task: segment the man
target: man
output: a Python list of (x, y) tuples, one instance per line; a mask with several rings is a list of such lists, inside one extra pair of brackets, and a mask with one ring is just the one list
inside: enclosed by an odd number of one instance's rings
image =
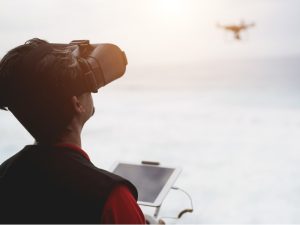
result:
[(57, 49), (45, 41), (38, 39), (33, 39), (20, 46), (8, 52), (1, 62), (0, 67), (0, 109), (11, 111), (13, 114), (35, 139), (36, 144), (27, 146), (0, 166), (0, 223), (119, 223), (134, 224), (145, 223), (144, 216), (136, 202), (137, 198), (136, 188), (127, 180), (103, 170), (99, 169), (92, 164), (88, 156), (81, 148), (81, 132), (85, 123), (94, 113), (93, 101), (90, 91), (77, 90), (75, 83), (83, 76), (79, 58), (75, 56), (70, 49), (66, 48)]

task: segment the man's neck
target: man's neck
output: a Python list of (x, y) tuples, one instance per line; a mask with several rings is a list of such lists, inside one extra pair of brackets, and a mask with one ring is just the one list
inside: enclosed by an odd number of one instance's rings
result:
[(46, 140), (42, 142), (37, 142), (40, 144), (54, 145), (69, 144), (77, 146), (80, 148), (81, 148), (81, 133), (83, 126), (84, 123), (81, 120), (74, 118), (70, 123), (57, 137), (52, 140)]
[(56, 139), (54, 144), (70, 144), (75, 145), (81, 148), (81, 133), (82, 127), (80, 126), (72, 125), (74, 126), (70, 126)]
[(80, 134), (77, 134), (72, 132), (72, 133), (69, 134), (65, 136), (60, 137), (56, 142), (55, 144), (72, 144), (77, 146), (81, 148), (81, 139)]

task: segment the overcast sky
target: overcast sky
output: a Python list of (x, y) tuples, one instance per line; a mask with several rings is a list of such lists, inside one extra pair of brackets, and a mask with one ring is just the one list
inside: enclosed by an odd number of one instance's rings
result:
[[(134, 64), (143, 64), (193, 62), (207, 59), (280, 57), (300, 54), (300, 0), (294, 0), (105, 0), (87, 0), (77, 1), (51, 0), (0, 0), (0, 25), (1, 33), (0, 58), (10, 49), (33, 37), (38, 37), (53, 42), (68, 42), (74, 39), (89, 39), (93, 42), (111, 42), (117, 44), (126, 51), (130, 62)], [(234, 41), (231, 35), (215, 27), (217, 22), (226, 24), (237, 23), (242, 19), (248, 22), (254, 22), (258, 25), (244, 34), (245, 41), (239, 42)]]

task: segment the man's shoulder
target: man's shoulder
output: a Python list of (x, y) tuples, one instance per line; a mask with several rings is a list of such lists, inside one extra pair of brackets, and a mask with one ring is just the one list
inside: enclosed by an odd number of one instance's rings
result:
[(86, 193), (102, 193), (98, 190), (106, 190), (108, 194), (115, 186), (123, 185), (127, 186), (134, 196), (137, 197), (137, 192), (135, 187), (130, 182), (123, 178), (105, 170), (97, 167), (89, 160), (79, 153), (67, 148), (59, 148), (51, 146), (47, 146), (27, 145), (18, 153), (4, 162), (0, 167), (0, 176), (7, 171), (12, 171), (18, 173), (25, 174), (26, 177), (39, 177), (39, 180), (44, 180), (48, 183), (53, 184), (63, 183), (64, 187), (71, 190), (76, 189), (81, 190), (85, 190)]
[(0, 177), (3, 176), (3, 175), (8, 168), (14, 164), (14, 162), (18, 160), (21, 156), (23, 151), (26, 147), (24, 147), (24, 148), (9, 158), (5, 160), (5, 161), (0, 164)]
[(81, 181), (81, 185), (89, 189), (89, 191), (97, 191), (101, 189), (111, 191), (117, 186), (122, 185), (126, 186), (135, 197), (137, 197), (137, 191), (134, 185), (127, 180), (121, 177), (106, 170), (100, 168), (96, 166), (88, 159), (78, 152), (68, 148), (59, 148), (51, 147), (51, 149), (40, 149), (43, 151), (47, 151), (48, 157), (52, 162), (51, 164), (59, 168), (58, 171), (64, 173), (60, 175), (63, 176), (68, 180), (68, 179)]

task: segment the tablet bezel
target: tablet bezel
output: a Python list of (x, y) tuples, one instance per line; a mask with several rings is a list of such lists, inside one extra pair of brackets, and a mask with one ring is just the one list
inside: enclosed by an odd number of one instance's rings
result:
[(159, 167), (169, 169), (173, 169), (173, 172), (158, 195), (154, 201), (155, 202), (150, 202), (138, 201), (136, 202), (140, 205), (147, 206), (160, 207), (164, 199), (167, 195), (169, 191), (170, 190), (180, 174), (182, 170), (180, 167), (173, 167), (157, 165), (152, 165), (139, 163), (135, 163), (122, 161), (116, 161), (112, 166), (110, 169), (110, 172), (114, 173), (114, 171), (117, 167), (120, 164), (124, 164), (136, 166), (151, 167)]

